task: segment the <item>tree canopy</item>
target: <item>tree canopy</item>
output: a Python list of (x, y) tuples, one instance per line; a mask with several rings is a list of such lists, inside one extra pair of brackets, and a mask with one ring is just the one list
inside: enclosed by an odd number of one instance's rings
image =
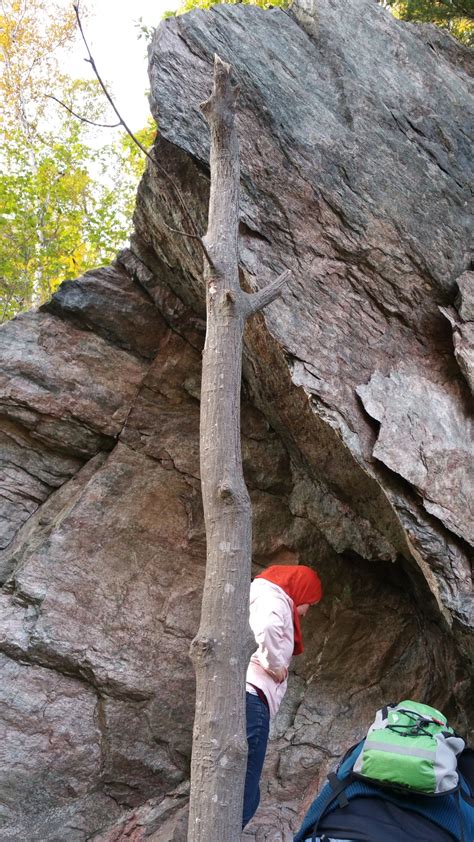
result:
[(448, 30), (457, 39), (469, 46), (474, 46), (474, 6), (472, 0), (383, 0), (383, 5), (390, 7), (396, 17), (408, 21), (433, 23)]
[[(0, 0), (0, 42), (2, 66), (0, 108), (2, 149), (0, 158), (0, 321), (10, 318), (21, 310), (44, 301), (63, 280), (76, 277), (85, 271), (112, 259), (128, 238), (137, 182), (144, 166), (143, 156), (124, 132), (106, 139), (87, 123), (79, 120), (50, 97), (51, 93), (70, 109), (92, 121), (109, 122), (104, 98), (97, 81), (74, 79), (60, 71), (61, 51), (70, 46), (75, 36), (75, 16), (72, 7), (43, 0)], [(151, 145), (156, 129), (151, 120), (139, 136), (145, 146)]]

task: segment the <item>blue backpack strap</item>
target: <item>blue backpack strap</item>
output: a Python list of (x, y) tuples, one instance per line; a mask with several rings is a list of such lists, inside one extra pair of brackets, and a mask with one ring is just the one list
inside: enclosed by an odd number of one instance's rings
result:
[(336, 797), (341, 808), (348, 806), (349, 801), (344, 791), (352, 781), (352, 774), (350, 773), (341, 779), (334, 773), (328, 774), (328, 780), (330, 788), (326, 798), (320, 808), (319, 816), (313, 826), (311, 840), (315, 842), (317, 836), (317, 832), (320, 822), (323, 817), (326, 809)]
[(465, 825), (460, 803), (460, 792), (458, 788), (454, 794), (454, 795), (458, 817), (460, 830), (460, 842), (466, 842), (464, 833)]
[(352, 769), (355, 761), (362, 748), (363, 740), (349, 748), (337, 767), (337, 772), (328, 774), (328, 782), (320, 793), (316, 796), (307, 812), (295, 839), (301, 842), (312, 833), (312, 839), (316, 838), (317, 828), (327, 809), (334, 799), (338, 798), (340, 806), (344, 806), (349, 802), (344, 791), (352, 781)]
[(474, 839), (474, 754), (473, 749), (467, 749), (468, 754), (469, 766), (465, 762), (460, 765), (460, 787), (456, 794), (457, 798), (457, 806), (460, 824), (461, 828), (466, 830), (468, 842), (472, 838)]
[(464, 779), (465, 783), (471, 794), (474, 798), (474, 749), (468, 746), (467, 745), (458, 758), (458, 769)]

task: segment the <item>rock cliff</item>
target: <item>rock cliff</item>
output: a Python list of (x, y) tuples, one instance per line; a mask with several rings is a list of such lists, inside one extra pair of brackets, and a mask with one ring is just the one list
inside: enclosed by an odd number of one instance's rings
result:
[[(254, 508), (254, 565), (298, 560), (318, 567), (326, 598), (306, 621), (306, 654), (295, 661), (287, 698), (273, 726), (261, 807), (244, 839), (288, 840), (333, 759), (365, 731), (375, 708), (390, 700), (415, 697), (440, 706), (464, 733), (472, 729), (473, 596), (469, 550), (473, 532), (469, 451), (469, 402), (473, 379), (472, 288), (469, 253), (471, 55), (438, 29), (398, 22), (372, 0), (300, 0), (290, 11), (226, 5), (168, 20), (158, 27), (150, 47), (151, 107), (160, 129), (154, 152), (175, 180), (204, 232), (209, 185), (207, 128), (198, 108), (210, 91), (214, 51), (233, 64), (241, 87), (238, 118), (242, 173), (240, 260), (242, 287), (253, 292), (286, 267), (293, 273), (283, 297), (249, 323), (245, 341), (242, 431), (245, 472)], [(186, 225), (165, 179), (149, 167), (139, 188), (131, 246), (111, 265), (64, 284), (46, 306), (12, 320), (0, 330), (1, 535), (0, 540), (0, 840), (35, 842), (149, 840), (184, 841), (185, 813), (193, 711), (193, 674), (187, 651), (198, 624), (205, 544), (199, 486), (198, 437), (200, 358), (205, 326), (200, 254), (194, 243), (169, 231)]]

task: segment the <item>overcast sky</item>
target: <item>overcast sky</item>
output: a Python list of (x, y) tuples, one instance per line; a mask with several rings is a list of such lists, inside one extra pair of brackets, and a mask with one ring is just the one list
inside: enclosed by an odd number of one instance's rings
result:
[[(87, 0), (87, 6), (90, 12), (84, 27), (97, 67), (102, 76), (109, 84), (118, 108), (125, 120), (134, 131), (140, 128), (145, 124), (149, 112), (147, 99), (145, 93), (148, 87), (146, 44), (146, 39), (138, 39), (138, 30), (135, 25), (141, 17), (147, 26), (157, 26), (164, 11), (177, 9), (180, 0), (115, 0)], [(92, 74), (89, 65), (82, 61), (86, 55), (82, 42), (78, 39), (75, 49), (68, 53), (64, 70), (78, 77), (87, 77)]]

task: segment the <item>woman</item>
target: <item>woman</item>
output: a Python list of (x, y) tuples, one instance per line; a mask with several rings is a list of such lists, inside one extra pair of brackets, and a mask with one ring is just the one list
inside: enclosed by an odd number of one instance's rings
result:
[(276, 715), (287, 688), (288, 670), (292, 656), (303, 652), (303, 643), (299, 617), (305, 616), (310, 606), (319, 602), (322, 596), (322, 587), (318, 574), (309, 567), (297, 565), (275, 565), (266, 569), (253, 580), (250, 590), (250, 624), (258, 647), (250, 659), (246, 680), (246, 701), (248, 756), (244, 796), (243, 827), (250, 821), (257, 809), (260, 798), (259, 783), (267, 746), (270, 718)]

